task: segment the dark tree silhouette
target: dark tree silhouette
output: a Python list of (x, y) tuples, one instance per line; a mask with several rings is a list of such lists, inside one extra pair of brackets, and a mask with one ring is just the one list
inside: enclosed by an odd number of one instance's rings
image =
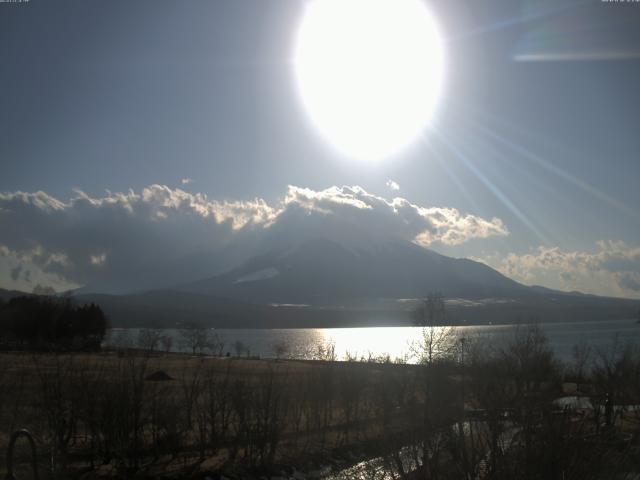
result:
[(443, 294), (439, 292), (429, 292), (426, 298), (423, 299), (415, 312), (414, 319), (415, 326), (430, 327), (441, 325), (445, 318), (445, 303)]
[(32, 349), (43, 350), (94, 350), (99, 349), (108, 325), (107, 319), (100, 307), (94, 304), (76, 305), (68, 298), (63, 298), (36, 296), (13, 297), (8, 303), (0, 305), (0, 345), (6, 348)]

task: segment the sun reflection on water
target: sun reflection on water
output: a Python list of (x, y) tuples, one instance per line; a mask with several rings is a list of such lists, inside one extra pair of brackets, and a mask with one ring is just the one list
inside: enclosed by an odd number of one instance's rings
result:
[(379, 361), (385, 360), (392, 361), (400, 361), (413, 363), (419, 360), (421, 347), (425, 342), (425, 337), (429, 337), (443, 340), (437, 344), (435, 355), (439, 354), (443, 348), (449, 348), (451, 343), (456, 341), (455, 332), (448, 327), (434, 327), (424, 330), (417, 327), (382, 327), (378, 328), (341, 328), (317, 329), (317, 341), (324, 345), (331, 345), (335, 347), (335, 355), (338, 360)]

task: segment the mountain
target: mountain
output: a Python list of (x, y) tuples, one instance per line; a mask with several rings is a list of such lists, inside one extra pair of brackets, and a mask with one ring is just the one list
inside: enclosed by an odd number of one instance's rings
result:
[[(561, 292), (538, 286), (526, 286), (512, 280), (484, 264), (470, 260), (447, 257), (408, 242), (397, 241), (369, 242), (365, 248), (354, 242), (343, 242), (320, 236), (308, 235), (303, 238), (281, 238), (268, 244), (283, 246), (264, 251), (225, 273), (175, 287), (124, 294), (74, 293), (74, 299), (81, 303), (97, 303), (102, 307), (114, 327), (177, 327), (194, 322), (220, 328), (339, 327), (409, 325), (418, 300), (433, 291), (442, 292), (446, 299), (447, 322), (455, 324), (510, 323), (517, 321), (574, 321), (634, 318), (638, 309), (638, 301), (587, 295), (577, 292)], [(23, 293), (0, 290), (0, 298), (7, 299)]]
[[(346, 306), (262, 305), (244, 303), (202, 294), (182, 292), (173, 290), (158, 290), (143, 293), (122, 295), (100, 294), (86, 294), (74, 296), (74, 300), (79, 303), (97, 303), (103, 309), (113, 327), (124, 327), (177, 328), (191, 324), (199, 324), (217, 328), (325, 328), (379, 326), (400, 326), (411, 325), (416, 302), (385, 300)], [(513, 298), (468, 300), (459, 298), (446, 299), (446, 322), (456, 325), (541, 321), (548, 322), (601, 320), (634, 318), (637, 312), (638, 301), (600, 297), (588, 295), (572, 295), (561, 292), (555, 294), (539, 294), (517, 299)], [(29, 294), (0, 289), (0, 297), (4, 299)]]
[(308, 237), (301, 241), (291, 241), (288, 245), (254, 257), (226, 273), (177, 287), (179, 291), (209, 297), (226, 298), (252, 308), (261, 307), (247, 324), (261, 327), (298, 326), (408, 325), (419, 299), (434, 291), (442, 292), (447, 300), (447, 320), (456, 324), (489, 323), (510, 323), (516, 321), (576, 321), (633, 318), (637, 309), (638, 301), (589, 295), (578, 292), (563, 292), (537, 286), (526, 286), (512, 280), (484, 264), (470, 260), (447, 257), (408, 242), (394, 241), (370, 244), (366, 248), (321, 237)]
[(31, 295), (31, 294), (24, 292), (16, 290), (8, 290), (0, 288), (0, 300), (7, 301), (11, 299), (12, 298), (20, 296)]
[(474, 299), (493, 297), (516, 297), (529, 296), (534, 293), (531, 289), (508, 278), (484, 264), (470, 260), (447, 257), (408, 242), (389, 242), (370, 248), (353, 248), (325, 238), (312, 238), (289, 247), (272, 250), (265, 254), (254, 257), (225, 274), (181, 286), (179, 290), (229, 298), (252, 303), (327, 305), (341, 305), (381, 298), (392, 299), (421, 298), (431, 291), (441, 291), (447, 298), (456, 297)]

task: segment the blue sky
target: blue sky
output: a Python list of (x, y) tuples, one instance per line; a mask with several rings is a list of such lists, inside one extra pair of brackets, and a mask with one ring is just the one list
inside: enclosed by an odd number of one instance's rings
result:
[[(508, 228), (508, 235), (478, 236), (456, 244), (434, 241), (427, 246), (452, 256), (473, 256), (524, 282), (615, 295), (640, 296), (640, 134), (640, 3), (485, 0), (438, 2), (429, 5), (444, 37), (446, 70), (444, 90), (432, 127), (404, 152), (373, 164), (354, 160), (334, 150), (317, 132), (302, 107), (295, 88), (291, 60), (295, 32), (305, 4), (304, 0), (72, 1), (0, 3), (0, 192), (6, 192), (0, 207), (0, 249), (0, 286), (28, 288), (27, 279), (11, 273), (23, 263), (34, 271), (48, 269), (11, 243), (7, 233), (21, 215), (8, 216), (8, 194), (40, 191), (68, 203), (76, 187), (94, 198), (104, 198), (106, 192), (140, 192), (154, 183), (221, 201), (251, 201), (258, 198), (277, 209), (287, 194), (288, 184), (321, 192), (333, 186), (356, 185), (389, 201), (397, 196), (423, 208), (448, 208), (489, 221), (496, 217)], [(58, 271), (34, 273), (41, 281), (81, 282)], [(35, 226), (27, 232), (29, 244), (46, 246), (45, 234)], [(389, 189), (387, 181), (397, 182), (399, 190)]]

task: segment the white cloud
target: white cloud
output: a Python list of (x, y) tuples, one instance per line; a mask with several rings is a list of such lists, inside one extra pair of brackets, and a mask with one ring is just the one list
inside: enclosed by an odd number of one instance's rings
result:
[(105, 253), (100, 253), (102, 254), (90, 255), (90, 261), (91, 265), (97, 266), (101, 266), (105, 264), (107, 258), (107, 254)]
[(356, 247), (391, 240), (411, 241), (424, 246), (436, 243), (455, 245), (477, 238), (508, 235), (508, 231), (502, 221), (495, 218), (489, 220), (451, 208), (421, 207), (401, 198), (387, 199), (369, 193), (359, 187), (333, 187), (320, 191), (290, 186), (282, 199), (273, 206), (261, 199), (243, 201), (221, 201), (161, 185), (151, 185), (140, 192), (108, 193), (100, 197), (93, 197), (79, 190), (66, 203), (43, 192), (0, 193), (0, 254), (5, 257), (0, 280), (6, 286), (13, 276), (23, 281), (26, 270), (42, 284), (44, 276), (59, 278), (61, 284), (88, 285), (111, 291), (172, 285), (209, 276), (231, 267), (262, 249), (309, 236), (324, 236)]
[(188, 177), (186, 177), (181, 179), (181, 184), (184, 185), (188, 185), (194, 183), (194, 180)]
[(486, 263), (510, 277), (528, 284), (539, 284), (565, 290), (579, 290), (584, 292), (605, 295), (640, 298), (640, 247), (631, 247), (620, 241), (599, 241), (593, 251), (570, 251), (555, 247), (539, 247), (525, 254), (510, 253), (506, 256), (492, 255), (477, 259)]
[(41, 268), (30, 262), (29, 258), (17, 256), (3, 246), (0, 246), (0, 287), (9, 288), (29, 292), (33, 290), (35, 286), (40, 285), (55, 286), (57, 291), (65, 291), (70, 289), (77, 288), (79, 284), (72, 282), (57, 274), (44, 272)]
[(397, 191), (400, 190), (400, 187), (398, 183), (392, 180), (388, 180), (386, 183), (386, 185), (389, 189), (393, 191)]
[(355, 235), (354, 242), (386, 241), (392, 239), (410, 241), (425, 247), (437, 242), (449, 245), (457, 245), (475, 238), (483, 238), (508, 235), (508, 230), (501, 220), (495, 218), (488, 220), (469, 214), (463, 215), (457, 209), (433, 207), (427, 208), (416, 205), (403, 198), (397, 197), (391, 200), (368, 193), (360, 187), (333, 187), (319, 191), (290, 186), (277, 222), (285, 222), (289, 217), (301, 212), (295, 219), (294, 223), (333, 236)]
[(218, 254), (233, 243), (243, 243), (244, 237), (239, 231), (248, 232), (273, 218), (275, 211), (261, 200), (242, 202), (210, 201), (205, 195), (193, 194), (159, 185), (151, 185), (140, 192), (108, 193), (101, 197), (92, 197), (81, 191), (76, 191), (75, 196), (65, 203), (42, 192), (30, 193), (21, 192), (0, 194), (0, 243), (12, 261), (29, 265), (32, 272), (39, 271), (66, 279), (68, 283), (93, 285), (111, 290), (127, 289), (137, 285), (141, 288), (155, 285), (159, 282), (179, 282), (191, 279), (191, 275), (205, 276), (227, 266), (235, 257)]

